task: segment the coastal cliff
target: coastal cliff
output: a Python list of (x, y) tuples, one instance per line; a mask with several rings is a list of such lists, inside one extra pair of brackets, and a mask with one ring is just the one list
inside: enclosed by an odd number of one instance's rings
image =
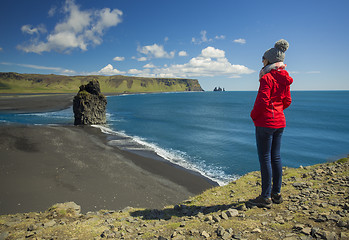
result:
[(260, 193), (260, 172), (252, 172), (225, 186), (212, 188), (175, 206), (169, 206), (162, 209), (140, 209), (128, 207), (122, 210), (103, 210), (82, 214), (79, 206), (72, 202), (54, 205), (45, 212), (35, 213), (22, 213), (0, 216), (0, 239), (103, 239), (107, 238), (118, 239), (285, 239), (289, 240), (306, 239), (349, 239), (349, 192), (349, 162), (347, 157), (335, 162), (297, 168), (283, 168), (283, 187), (282, 192), (284, 199), (283, 204), (274, 204), (271, 209), (251, 208), (246, 208), (246, 201)]
[(80, 85), (85, 84), (93, 80), (100, 82), (101, 91), (104, 93), (130, 93), (163, 92), (201, 91), (203, 91), (197, 79), (162, 78), (148, 78), (124, 76), (120, 75), (110, 76), (88, 75), (89, 76), (68, 76), (49, 74), (51, 75), (37, 74), (23, 74), (8, 72), (2, 72), (0, 75), (0, 93), (73, 93)]

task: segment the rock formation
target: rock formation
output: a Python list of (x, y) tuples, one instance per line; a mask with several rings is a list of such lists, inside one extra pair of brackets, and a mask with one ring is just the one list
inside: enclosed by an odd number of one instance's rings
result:
[(213, 91), (225, 91), (224, 87), (223, 89), (220, 87), (217, 88), (216, 86)]
[(74, 117), (75, 117), (74, 125), (81, 125), (102, 124), (106, 124), (106, 107), (107, 101), (105, 95), (101, 94), (99, 82), (95, 80), (91, 80), (87, 85), (81, 85), (78, 94), (74, 97), (73, 104)]

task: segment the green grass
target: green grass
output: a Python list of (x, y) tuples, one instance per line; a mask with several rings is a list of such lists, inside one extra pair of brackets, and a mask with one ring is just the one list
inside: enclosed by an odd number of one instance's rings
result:
[(201, 87), (198, 81), (193, 79), (176, 79), (154, 78), (146, 78), (122, 76), (121, 75), (113, 76), (70, 76), (52, 75), (29, 74), (7, 73), (0, 73), (0, 93), (74, 93), (78, 92), (80, 86), (87, 83), (92, 80), (96, 80), (100, 82), (101, 91), (105, 93), (127, 93), (150, 92), (195, 91), (202, 91)]
[(348, 158), (342, 158), (336, 161), (339, 163), (346, 163), (348, 160)]

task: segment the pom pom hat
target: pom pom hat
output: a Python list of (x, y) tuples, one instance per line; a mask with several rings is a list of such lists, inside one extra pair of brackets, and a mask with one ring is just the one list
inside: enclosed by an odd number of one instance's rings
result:
[(285, 57), (285, 52), (288, 48), (289, 47), (289, 43), (286, 40), (282, 39), (275, 43), (274, 48), (271, 48), (264, 53), (263, 58), (267, 59), (270, 64), (272, 64), (278, 62), (283, 62)]

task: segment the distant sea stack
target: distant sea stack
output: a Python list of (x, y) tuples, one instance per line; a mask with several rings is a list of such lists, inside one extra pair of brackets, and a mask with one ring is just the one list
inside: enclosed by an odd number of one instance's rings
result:
[(75, 117), (74, 125), (83, 125), (102, 124), (106, 124), (106, 109), (107, 101), (105, 95), (101, 94), (99, 82), (95, 80), (91, 80), (87, 85), (81, 85), (78, 94), (74, 97), (73, 104), (74, 117)]
[(223, 89), (220, 87), (217, 88), (216, 86), (213, 91), (225, 91), (224, 87)]

